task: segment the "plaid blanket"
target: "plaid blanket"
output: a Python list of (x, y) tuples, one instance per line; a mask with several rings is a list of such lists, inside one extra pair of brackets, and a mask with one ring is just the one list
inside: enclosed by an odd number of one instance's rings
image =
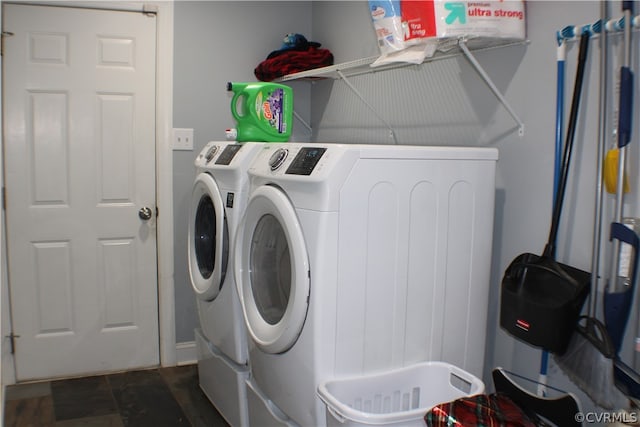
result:
[(480, 394), (437, 405), (427, 412), (424, 419), (428, 427), (538, 427), (547, 425), (538, 419), (534, 421), (530, 418), (510, 399), (506, 396), (501, 394), (494, 394), (488, 395)]

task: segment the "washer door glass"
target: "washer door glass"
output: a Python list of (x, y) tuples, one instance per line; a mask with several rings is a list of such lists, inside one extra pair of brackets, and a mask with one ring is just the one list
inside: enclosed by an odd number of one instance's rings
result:
[(247, 329), (252, 339), (259, 348), (268, 353), (281, 353), (288, 350), (296, 341), (304, 325), (309, 304), (310, 286), (309, 262), (303, 235), (295, 210), (284, 193), (275, 187), (263, 186), (255, 190), (249, 200), (245, 214), (238, 230), (236, 241), (234, 266), (236, 275), (236, 283), (245, 317)]
[(189, 269), (192, 286), (198, 297), (208, 301), (213, 300), (218, 294), (224, 283), (227, 268), (229, 248), (228, 228), (221, 194), (214, 180), (209, 174), (201, 173), (196, 179), (192, 193), (188, 239), (189, 253)]

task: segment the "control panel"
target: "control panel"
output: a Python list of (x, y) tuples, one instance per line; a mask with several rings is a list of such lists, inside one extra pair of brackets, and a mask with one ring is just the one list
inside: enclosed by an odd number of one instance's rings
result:
[(212, 141), (205, 145), (195, 160), (195, 166), (201, 168), (208, 167), (212, 167), (215, 165), (226, 166), (230, 166), (242, 148), (243, 144), (213, 141)]
[(227, 145), (218, 158), (215, 163), (217, 165), (229, 165), (238, 152), (242, 148), (242, 144), (230, 144), (232, 145)]
[(302, 147), (297, 154), (288, 168), (285, 173), (295, 175), (310, 175), (325, 152), (327, 148), (319, 147)]
[(300, 143), (285, 143), (281, 144), (264, 144), (262, 152), (249, 169), (249, 173), (262, 174), (272, 177), (279, 176), (292, 178), (299, 177), (317, 177), (321, 175), (327, 167), (331, 167), (332, 160), (335, 156), (332, 154), (333, 148), (325, 144), (311, 145), (303, 145)]

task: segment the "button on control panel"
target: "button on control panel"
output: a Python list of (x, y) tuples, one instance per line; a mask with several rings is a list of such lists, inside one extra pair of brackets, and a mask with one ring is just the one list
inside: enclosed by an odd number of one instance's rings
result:
[(205, 155), (205, 163), (208, 164), (214, 157), (218, 150), (218, 146), (216, 145), (212, 145), (207, 151)]

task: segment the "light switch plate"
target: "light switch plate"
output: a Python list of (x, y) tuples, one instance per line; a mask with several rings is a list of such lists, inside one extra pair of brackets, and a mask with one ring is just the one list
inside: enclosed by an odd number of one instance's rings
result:
[(173, 128), (173, 150), (188, 150), (192, 151), (194, 147), (194, 130), (191, 128)]

